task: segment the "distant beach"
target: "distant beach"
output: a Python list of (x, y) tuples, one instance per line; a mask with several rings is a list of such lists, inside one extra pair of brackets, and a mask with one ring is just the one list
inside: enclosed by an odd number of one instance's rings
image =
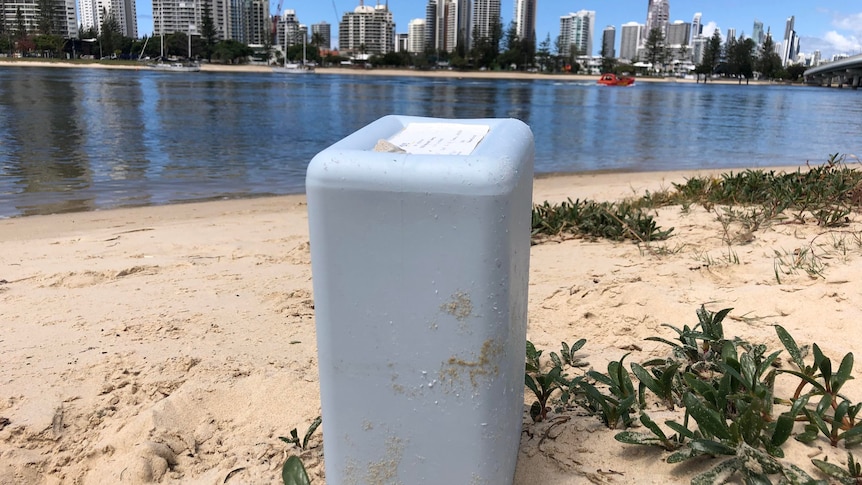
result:
[[(506, 79), (511, 80), (546, 80), (587, 82), (598, 80), (598, 75), (530, 73), (519, 71), (466, 71), (441, 69), (431, 70), (375, 68), (371, 69), (332, 67), (317, 67), (315, 73), (323, 75), (392, 76), (406, 76), (434, 78)], [(147, 69), (146, 65), (122, 64), (109, 64), (94, 62), (42, 61), (40, 60), (0, 58), (0, 66), (72, 68), (89, 68), (134, 70)], [(201, 72), (212, 72), (263, 73), (272, 72), (272, 66), (256, 65), (233, 65), (205, 63), (201, 65)], [(696, 83), (695, 79), (668, 77), (650, 77), (638, 76), (637, 82)], [(738, 84), (737, 79), (710, 79), (708, 83), (721, 84)], [(751, 80), (750, 84), (768, 85), (785, 83)]]

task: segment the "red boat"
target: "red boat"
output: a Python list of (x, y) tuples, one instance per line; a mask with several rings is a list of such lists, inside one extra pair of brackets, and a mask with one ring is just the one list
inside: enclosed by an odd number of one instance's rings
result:
[(613, 73), (604, 73), (597, 82), (598, 84), (608, 86), (629, 86), (635, 83), (635, 79), (632, 77), (620, 77)]

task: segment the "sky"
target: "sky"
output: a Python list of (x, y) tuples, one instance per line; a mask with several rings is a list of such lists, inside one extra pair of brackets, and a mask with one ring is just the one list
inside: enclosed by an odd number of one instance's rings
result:
[[(692, 0), (670, 0), (670, 21), (680, 20), (691, 22), (695, 13), (701, 12), (705, 35), (710, 35), (717, 27), (724, 37), (729, 28), (735, 28), (737, 34), (751, 35), (755, 19), (764, 23), (764, 29), (770, 28), (777, 43), (783, 41), (786, 19), (795, 15), (795, 29), (800, 39), (800, 52), (809, 54), (819, 49), (824, 60), (835, 54), (862, 54), (862, 3), (857, 0), (724, 0), (720, 1)], [(596, 12), (594, 46), (594, 55), (600, 54), (602, 29), (611, 24), (617, 29), (616, 43), (619, 50), (620, 25), (630, 22), (645, 23), (648, 0), (582, 0), (578, 1), (538, 0), (537, 11), (537, 42), (542, 42), (548, 34), (553, 42), (559, 34), (559, 18), (572, 12), (591, 10)], [(360, 0), (282, 0), (282, 10), (294, 9), (300, 23), (308, 25), (324, 21), (332, 25), (333, 44), (337, 44), (337, 25), (344, 13), (355, 10)], [(406, 33), (410, 20), (424, 17), (427, 0), (388, 0), (388, 5), (394, 16), (397, 33)], [(137, 6), (139, 36), (150, 35), (153, 29), (151, 0), (139, 0)], [(502, 0), (501, 11), (504, 27), (511, 23), (515, 0)], [(277, 14), (279, 0), (270, 0), (271, 14)], [(384, 4), (387, 0), (365, 0), (366, 5)]]

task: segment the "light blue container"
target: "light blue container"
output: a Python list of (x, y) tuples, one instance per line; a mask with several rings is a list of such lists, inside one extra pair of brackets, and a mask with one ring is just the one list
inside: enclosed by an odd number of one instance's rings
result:
[(524, 367), (534, 148), (531, 130), (522, 122), (510, 119), (447, 120), (387, 115), (319, 153), (309, 164), (306, 184), (308, 204), (327, 483), (335, 484), (470, 484), (505, 485), (513, 482), (523, 414)]

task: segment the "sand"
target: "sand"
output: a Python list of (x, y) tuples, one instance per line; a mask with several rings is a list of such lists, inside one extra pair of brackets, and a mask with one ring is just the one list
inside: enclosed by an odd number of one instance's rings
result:
[[(299, 451), (277, 439), (296, 427), (301, 435), (320, 411), (311, 270), (305, 196), (286, 196), (0, 220), (0, 356), (0, 484), (278, 483), (284, 458)], [(801, 345), (816, 342), (833, 361), (862, 347), (856, 327), (861, 319), (860, 218), (855, 213), (849, 226), (830, 231), (810, 223), (777, 222), (748, 236), (735, 226), (725, 231), (712, 210), (674, 206), (655, 211), (660, 226), (675, 228), (672, 239), (646, 246), (624, 242), (559, 239), (531, 247), (528, 338), (547, 353), (582, 337), (588, 342), (578, 355), (598, 371), (629, 352), (628, 362), (668, 355), (666, 346), (643, 339), (654, 335), (675, 338), (662, 324), (693, 325), (700, 305), (712, 311), (733, 307), (725, 332), (779, 350), (773, 324), (785, 326)], [(705, 459), (681, 466), (664, 464), (665, 451), (619, 444), (597, 419), (582, 412), (551, 413), (548, 422), (534, 424), (525, 413), (531, 398), (527, 395), (515, 484), (684, 483), (717, 461)], [(539, 178), (535, 183), (535, 201), (560, 201), (568, 197), (615, 200), (665, 188), (693, 173), (571, 175)], [(811, 456), (843, 462), (847, 452), (820, 439), (809, 447), (790, 439), (786, 460), (811, 470)], [(776, 252), (789, 262), (798, 251), (812, 251), (823, 265), (822, 276), (810, 276), (800, 269), (776, 276)], [(321, 436), (318, 430), (303, 456), (315, 485), (325, 484)], [(858, 368), (844, 392), (854, 400), (862, 396)], [(657, 407), (649, 412), (658, 423), (676, 416)], [(795, 382), (779, 378), (779, 390), (789, 393)], [(727, 246), (727, 235), (742, 236)]]

